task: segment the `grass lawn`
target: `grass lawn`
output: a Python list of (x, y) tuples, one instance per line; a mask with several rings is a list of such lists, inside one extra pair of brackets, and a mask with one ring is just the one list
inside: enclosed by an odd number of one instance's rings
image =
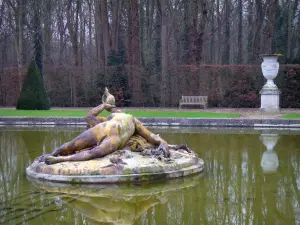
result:
[[(207, 112), (185, 111), (179, 111), (175, 110), (173, 111), (169, 110), (165, 111), (161, 110), (126, 110), (125, 112), (132, 115), (136, 117), (177, 117), (200, 118), (230, 118), (239, 117), (241, 114), (233, 113), (221, 113)], [(0, 116), (21, 116), (44, 117), (55, 117), (53, 116), (62, 117), (82, 117), (87, 115), (87, 110), (30, 110), (20, 110), (4, 109), (0, 109)], [(110, 113), (104, 111), (99, 115), (106, 116)]]
[(286, 114), (283, 116), (282, 117), (282, 118), (291, 119), (300, 119), (300, 114), (299, 113), (295, 113), (293, 114)]

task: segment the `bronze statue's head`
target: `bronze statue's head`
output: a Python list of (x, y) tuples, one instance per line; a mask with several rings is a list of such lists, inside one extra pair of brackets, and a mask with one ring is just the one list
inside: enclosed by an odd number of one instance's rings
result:
[(105, 89), (104, 93), (102, 97), (102, 102), (108, 104), (109, 104), (115, 107), (115, 97), (111, 94), (109, 92), (107, 87), (105, 87)]

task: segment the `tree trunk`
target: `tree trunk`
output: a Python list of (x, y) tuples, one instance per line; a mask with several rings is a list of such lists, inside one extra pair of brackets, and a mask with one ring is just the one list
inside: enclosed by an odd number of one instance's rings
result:
[(100, 3), (100, 7), (101, 25), (101, 31), (103, 35), (103, 39), (104, 55), (104, 60), (106, 66), (108, 63), (108, 57), (110, 53), (110, 41), (109, 28), (108, 15), (107, 4), (107, 0), (101, 0)]
[(3, 1), (2, 2), (0, 12), (0, 29), (2, 29), (3, 21), (4, 13), (5, 5)]
[(230, 4), (229, 0), (224, 0), (225, 14), (225, 38), (224, 49), (222, 57), (222, 64), (229, 64), (230, 62)]
[(153, 0), (149, 0), (147, 1), (146, 2), (146, 41), (146, 46), (145, 59), (149, 73), (150, 73), (151, 69), (152, 60), (152, 56), (151, 52), (152, 48), (152, 36), (153, 22), (154, 6), (154, 2)]
[(262, 0), (255, 0), (256, 4), (256, 19), (255, 24), (256, 26), (254, 32), (253, 51), (252, 50), (253, 54), (252, 63), (258, 63), (260, 58), (259, 57), (260, 53), (261, 55), (261, 46), (260, 48), (261, 40), (261, 31), (264, 18), (264, 16), (263, 5)]
[(139, 25), (139, 30), (140, 38), (139, 36), (140, 42), (140, 52), (141, 64), (143, 68), (145, 65), (144, 48), (144, 12), (144, 6), (145, 4), (144, 0), (140, 0), (139, 9), (140, 14), (139, 19), (140, 20)]
[[(292, 4), (291, 0), (288, 0), (287, 5), (288, 3), (288, 19), (287, 24), (288, 22), (287, 26), (288, 24), (287, 31), (287, 41), (286, 54), (285, 56), (288, 62), (290, 62), (291, 58), (291, 50), (292, 34)], [(272, 0), (274, 1), (276, 0)], [(275, 21), (275, 18), (274, 19)]]
[(198, 64), (200, 64), (202, 59), (203, 43), (203, 39), (205, 31), (205, 27), (207, 22), (208, 17), (207, 4), (206, 0), (199, 0), (201, 8), (201, 13), (202, 13), (200, 22), (198, 40), (197, 54), (199, 59), (198, 62)]
[[(78, 32), (79, 24), (79, 14), (81, 10), (81, 2), (80, 0), (76, 0), (75, 6), (74, 7), (75, 11), (74, 13), (72, 2), (73, 1), (69, 1), (67, 8), (67, 25), (70, 36), (74, 58), (74, 65), (76, 69), (71, 72), (70, 82), (71, 90), (71, 99), (73, 104), (72, 104), (75, 108), (77, 105), (77, 91), (76, 76), (76, 72), (80, 63), (79, 52)], [(75, 16), (75, 17), (72, 16), (75, 12)]]
[(183, 49), (182, 60), (183, 64), (190, 64), (190, 34), (189, 36), (190, 31), (190, 27), (189, 12), (189, 0), (185, 0), (187, 1), (183, 1), (183, 22), (182, 41)]
[(17, 24), (16, 25), (17, 43), (17, 54), (18, 64), (19, 82), (19, 87), (21, 92), (22, 85), (21, 80), (22, 82), (22, 72), (21, 72), (24, 65), (24, 57), (23, 59), (24, 53), (24, 49), (23, 45), (24, 41), (24, 22), (25, 12), (24, 14), (25, 5), (23, 0), (19, 0), (18, 3), (18, 11), (16, 20)]
[(92, 8), (92, 1), (90, 0), (88, 0), (88, 22), (87, 20), (88, 26), (88, 50), (90, 55), (89, 60), (90, 65), (90, 69), (92, 68), (94, 60), (91, 59), (94, 59), (93, 42), (93, 40), (92, 35), (93, 37), (92, 30), (92, 15), (93, 17)]
[(263, 32), (264, 38), (264, 44), (263, 53), (266, 54), (271, 54), (272, 52), (272, 46), (273, 36), (275, 24), (275, 18), (278, 1), (279, 0), (270, 0), (268, 8), (267, 21)]
[[(211, 14), (211, 32), (210, 49), (210, 63), (213, 64), (215, 63), (215, 50), (216, 52), (215, 47), (215, 17), (214, 13), (212, 13)], [(215, 8), (214, 10), (214, 4), (215, 4), (213, 0), (211, 4), (211, 8), (212, 12), (214, 12)]]
[(139, 9), (138, 0), (128, 0), (128, 56), (128, 63), (130, 67), (130, 78), (131, 84), (129, 84), (132, 88), (132, 99), (133, 105), (138, 106), (140, 106), (142, 98), (141, 97), (141, 73), (140, 69), (141, 65), (140, 52), (140, 42), (139, 37), (140, 39), (139, 30)]
[(81, 68), (83, 65), (83, 57), (85, 41), (85, 34), (86, 20), (83, 12), (81, 8), (80, 11), (80, 34), (79, 51), (79, 64)]
[(191, 4), (190, 5), (190, 11), (191, 23), (189, 31), (190, 36), (191, 40), (190, 51), (191, 63), (197, 65), (199, 61), (198, 49), (199, 41), (199, 36), (197, 28), (198, 24), (198, 0), (192, 0)]
[(59, 36), (59, 63), (62, 64), (64, 60), (64, 39), (66, 27), (64, 21), (64, 6), (62, 2), (59, 2), (57, 9), (57, 25)]
[(239, 64), (243, 63), (242, 52), (243, 47), (242, 43), (243, 37), (243, 5), (242, 0), (238, 0), (238, 13), (239, 17), (238, 32), (238, 48), (237, 61), (236, 59), (237, 64)]
[(51, 49), (52, 31), (52, 2), (51, 0), (47, 0), (45, 1), (44, 14), (44, 42), (45, 56), (45, 60), (46, 62), (51, 61)]
[(169, 60), (169, 51), (168, 30), (168, 26), (169, 20), (167, 10), (167, 0), (160, 0), (160, 6), (162, 23), (161, 32), (162, 60), (162, 67), (161, 82), (161, 86), (160, 91), (161, 89), (160, 98), (160, 105), (164, 107), (167, 105), (168, 99), (168, 94), (167, 96), (168, 90), (168, 80)]
[(220, 0), (217, 0), (217, 4), (216, 8), (217, 12), (217, 36), (218, 40), (217, 45), (217, 58), (216, 63), (219, 64), (221, 63), (221, 49), (222, 43), (221, 45), (222, 37), (222, 29), (221, 31), (222, 24), (222, 20), (220, 10), (221, 10), (220, 7)]
[[(192, 40), (191, 47), (191, 60), (192, 64), (198, 65), (201, 63), (203, 44), (203, 38), (205, 30), (205, 26), (207, 21), (207, 5), (205, 0), (193, 0), (192, 4), (190, 5), (191, 7), (191, 12), (192, 22), (190, 30), (190, 36)], [(198, 22), (199, 14), (199, 5), (200, 4), (201, 14), (201, 18)]]
[(118, 52), (118, 48), (119, 46), (118, 42), (119, 38), (119, 31), (121, 14), (120, 10), (121, 12), (122, 1), (118, 0), (113, 0), (112, 9), (112, 21), (111, 38), (111, 44), (112, 42), (111, 49), (114, 50), (116, 52)]
[(296, 36), (297, 46), (298, 44), (298, 49), (296, 54), (296, 58), (298, 61), (299, 64), (300, 62), (300, 13), (298, 13), (298, 17), (297, 19), (298, 23), (296, 24), (298, 24)]
[(101, 25), (101, 14), (100, 5), (99, 1), (95, 0), (95, 10), (94, 14), (95, 26), (95, 41), (96, 47), (97, 65), (98, 69), (103, 68), (103, 67), (105, 64), (104, 56), (103, 43), (103, 37)]
[(10, 21), (12, 25), (12, 29), (14, 30), (14, 40), (16, 53), (17, 57), (18, 77), (18, 83), (19, 89), (21, 92), (22, 84), (22, 71), (24, 64), (24, 29), (24, 25), (26, 5), (26, 1), (24, 0), (17, 0), (16, 3), (11, 1), (12, 0), (7, 0), (7, 4), (9, 5), (9, 14), (12, 15), (15, 23), (12, 22), (14, 21)]
[[(67, 27), (70, 34), (70, 38), (71, 40), (74, 58), (74, 65), (77, 66), (79, 65), (79, 59), (78, 36), (79, 18), (79, 14), (81, 7), (81, 1), (79, 0), (76, 1), (75, 12), (73, 10), (72, 1), (69, 2), (67, 9)], [(75, 18), (73, 18), (73, 14), (75, 13)]]
[(252, 54), (253, 48), (253, 15), (253, 0), (248, 0), (248, 14), (247, 18), (248, 22), (248, 29), (247, 46), (247, 51), (248, 53), (247, 58), (247, 62), (250, 63), (251, 63), (253, 58)]
[[(297, 52), (293, 49), (296, 49), (297, 47), (297, 28), (298, 28), (296, 24), (294, 23), (293, 23), (291, 35), (291, 50), (292, 48), (291, 55), (291, 62), (293, 62), (295, 61)], [(293, 5), (292, 12), (292, 17), (291, 15), (292, 21), (295, 21), (299, 18), (296, 18), (296, 14), (299, 2), (299, 0), (295, 0)], [(299, 15), (300, 13), (298, 12), (297, 14)]]

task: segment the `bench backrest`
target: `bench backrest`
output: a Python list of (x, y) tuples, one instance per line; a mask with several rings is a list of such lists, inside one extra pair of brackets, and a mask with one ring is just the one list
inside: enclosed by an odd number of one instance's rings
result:
[(209, 97), (205, 96), (182, 96), (182, 102), (191, 103), (205, 103), (207, 102), (207, 98)]

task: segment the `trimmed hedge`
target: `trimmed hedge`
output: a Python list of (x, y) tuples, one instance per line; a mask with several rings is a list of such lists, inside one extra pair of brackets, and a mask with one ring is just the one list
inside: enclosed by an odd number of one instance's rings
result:
[[(195, 95), (208, 96), (208, 101), (209, 107), (259, 107), (258, 103), (260, 98), (259, 92), (266, 81), (262, 74), (261, 68), (259, 64), (256, 65), (180, 65), (171, 67), (168, 76), (168, 85), (167, 92), (168, 106), (173, 107), (178, 107), (178, 103), (182, 95)], [(47, 87), (52, 106), (71, 107), (69, 106), (86, 107), (91, 107), (101, 103), (101, 98), (104, 87), (109, 86), (112, 94), (116, 96), (117, 106), (126, 106), (132, 103), (133, 97), (127, 94), (133, 89), (123, 82), (116, 83), (114, 76), (121, 73), (124, 78), (133, 79), (129, 75), (127, 66), (121, 67), (109, 66), (103, 72), (96, 68), (90, 69), (82, 67), (68, 67), (61, 65), (45, 64), (44, 69), (45, 86)], [(279, 73), (275, 80), (275, 83), (281, 91), (280, 101), (281, 107), (299, 107), (300, 92), (298, 82), (299, 77), (300, 65), (294, 64), (280, 64)], [(0, 75), (0, 106), (11, 106), (16, 105), (19, 94), (18, 80), (19, 78), (18, 70), (14, 68), (6, 68)], [(160, 83), (161, 75), (151, 71), (141, 70), (142, 84), (142, 91), (139, 93), (144, 103), (140, 106), (157, 107), (160, 105), (159, 99), (160, 95)]]
[(236, 74), (230, 87), (225, 94), (224, 98), (221, 104), (224, 107), (235, 108), (239, 107), (240, 108), (255, 108), (259, 106), (259, 91), (255, 86), (253, 80), (244, 72), (246, 71), (241, 71), (241, 74)]
[(300, 65), (296, 65), (293, 67), (287, 67), (284, 71), (284, 73), (281, 91), (281, 99), (280, 103), (281, 107), (286, 108), (300, 108)]

